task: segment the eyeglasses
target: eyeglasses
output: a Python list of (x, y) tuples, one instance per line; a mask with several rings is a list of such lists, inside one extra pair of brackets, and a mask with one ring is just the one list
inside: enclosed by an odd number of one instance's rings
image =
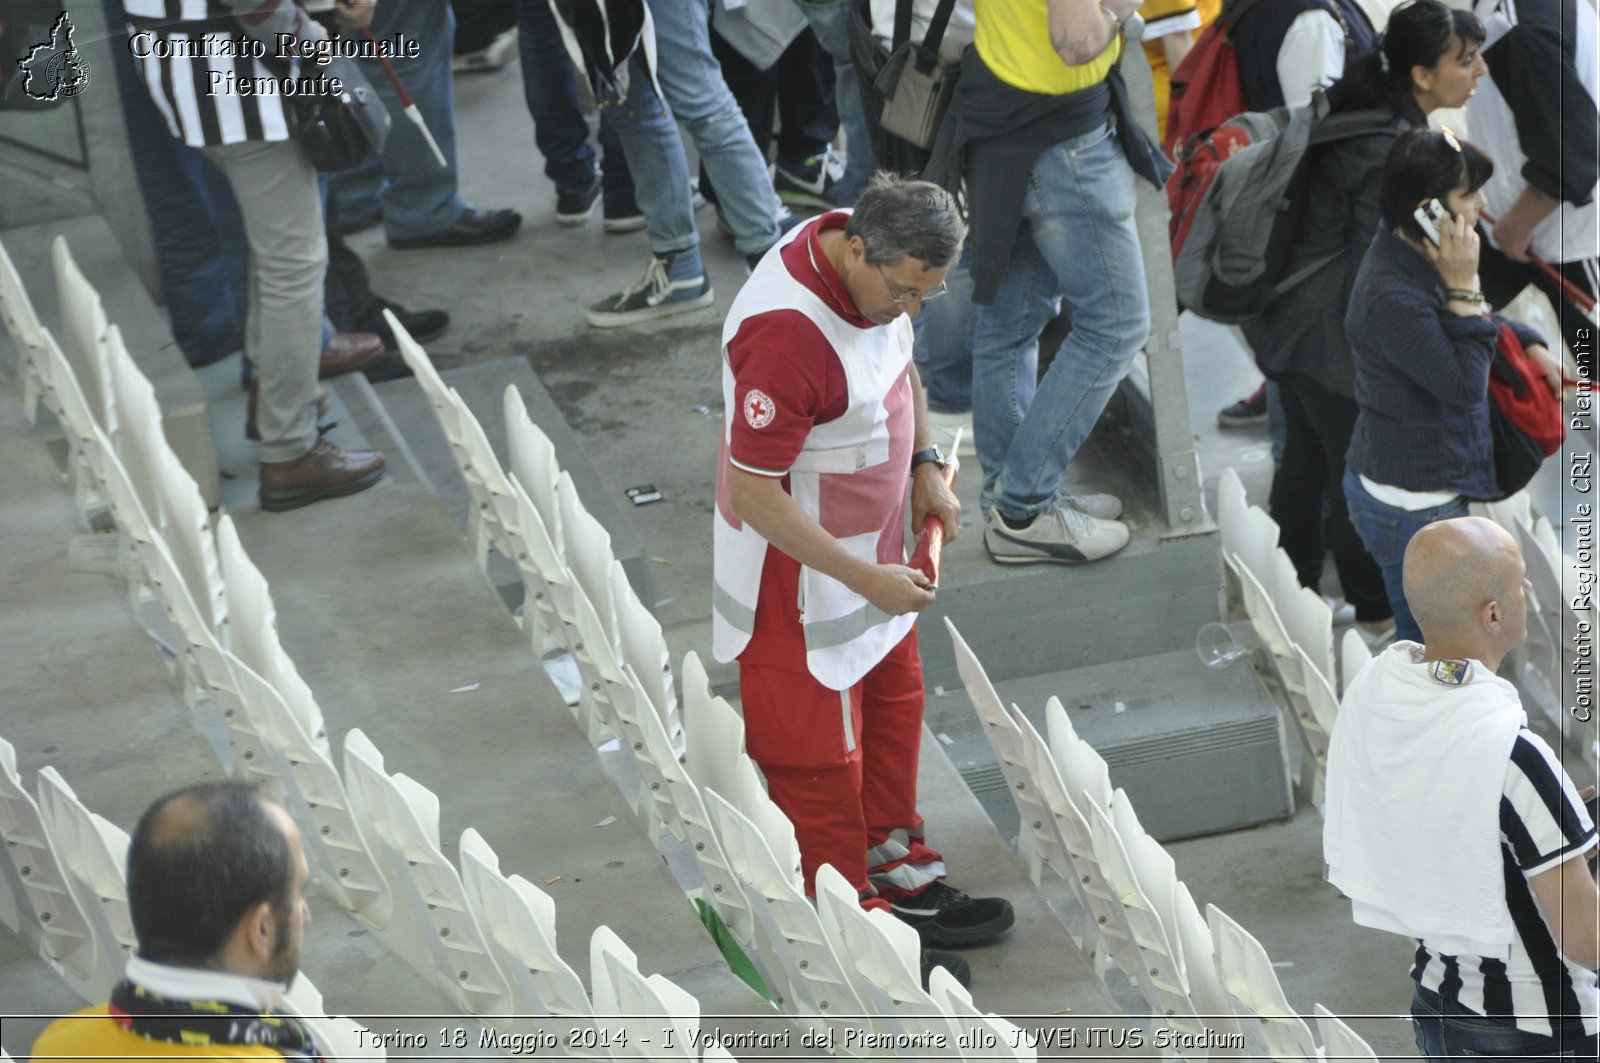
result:
[(903, 292), (897, 291), (895, 286), (888, 278), (881, 265), (876, 267), (884, 279), (886, 288), (889, 292), (892, 302), (896, 304), (905, 304), (918, 301), (925, 303), (934, 300), (947, 293), (947, 283), (941, 282), (937, 287), (924, 292)]

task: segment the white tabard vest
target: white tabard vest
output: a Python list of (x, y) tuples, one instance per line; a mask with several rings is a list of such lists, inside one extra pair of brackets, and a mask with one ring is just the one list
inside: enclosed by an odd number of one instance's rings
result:
[[(731, 419), (744, 414), (735, 401), (735, 383), (726, 348), (746, 319), (777, 309), (797, 310), (813, 321), (837, 354), (848, 383), (848, 407), (839, 419), (813, 426), (789, 474), (791, 496), (851, 553), (872, 562), (903, 562), (905, 509), (914, 419), (909, 373), (913, 336), (909, 318), (902, 316), (888, 326), (861, 329), (841, 319), (817, 296), (789, 274), (778, 253), (766, 256), (733, 302), (722, 336), (725, 421), (719, 468), (714, 534), (713, 652), (718, 661), (731, 662), (746, 648), (754, 629), (755, 609), (768, 542), (734, 516), (729, 501)], [(836, 580), (801, 566), (799, 609), (804, 631), (807, 669), (822, 685), (841, 691), (855, 684), (910, 632), (916, 614), (890, 617)], [(785, 244), (812, 228), (803, 225), (786, 234)]]

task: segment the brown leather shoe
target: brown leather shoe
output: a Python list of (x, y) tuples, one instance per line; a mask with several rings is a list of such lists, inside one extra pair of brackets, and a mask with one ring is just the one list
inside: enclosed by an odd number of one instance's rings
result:
[[(246, 438), (253, 442), (260, 442), (260, 437), (257, 422), (257, 408), (259, 392), (259, 384), (253, 376), (247, 385), (247, 417), (245, 429)], [(330, 395), (325, 387), (319, 387), (315, 401), (317, 417), (320, 419), (326, 412)]]
[(358, 371), (379, 360), (384, 352), (383, 340), (376, 334), (360, 332), (335, 332), (321, 353), (318, 373), (319, 379), (326, 379)]
[(266, 511), (287, 511), (323, 499), (353, 494), (372, 486), (383, 475), (385, 456), (379, 451), (344, 451), (324, 437), (319, 437), (312, 449), (302, 457), (284, 462), (262, 462), (260, 468), (260, 505)]

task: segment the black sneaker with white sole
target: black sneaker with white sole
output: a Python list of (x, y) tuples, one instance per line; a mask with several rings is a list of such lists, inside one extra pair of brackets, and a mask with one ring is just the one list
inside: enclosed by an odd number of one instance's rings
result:
[(601, 192), (601, 181), (597, 176), (589, 185), (580, 187), (557, 190), (556, 218), (558, 225), (565, 227), (574, 227), (584, 224), (592, 214), (595, 203)]
[(670, 255), (665, 258), (653, 257), (643, 277), (629, 287), (592, 305), (585, 316), (591, 326), (601, 328), (627, 326), (712, 305), (714, 296), (710, 283), (702, 268), (700, 273), (675, 279), (671, 276), (676, 255)]
[(937, 950), (923, 949), (920, 953), (920, 976), (922, 988), (927, 991), (932, 970), (936, 967), (944, 967), (963, 988), (971, 988), (971, 973), (970, 966), (965, 959), (956, 954)]
[(916, 929), (925, 948), (948, 948), (975, 945), (988, 941), (1011, 927), (1014, 922), (1014, 911), (1010, 902), (1003, 898), (973, 898), (939, 879), (916, 894), (890, 904), (893, 914)]

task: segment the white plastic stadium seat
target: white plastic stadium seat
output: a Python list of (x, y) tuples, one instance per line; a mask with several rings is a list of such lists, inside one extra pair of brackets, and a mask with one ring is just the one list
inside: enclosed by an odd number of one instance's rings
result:
[(160, 408), (150, 381), (133, 361), (122, 340), (120, 329), (112, 324), (106, 334), (107, 362), (110, 387), (119, 413), (118, 430), (113, 440), (118, 456), (139, 491), (148, 517), (155, 521), (158, 529), (165, 533), (167, 520), (158, 485), (161, 465), (160, 452), (168, 448)]
[(369, 1063), (385, 1060), (387, 1055), (380, 1039), (369, 1036), (369, 1029), (347, 1017), (327, 1015), (321, 992), (302, 971), (284, 996), (289, 1011), (301, 1018), (328, 1063), (359, 1060)]
[(1353, 627), (1346, 630), (1341, 638), (1340, 649), (1340, 690), (1341, 694), (1349, 689), (1355, 678), (1371, 659), (1373, 654), (1370, 648), (1357, 629)]
[(404, 939), (391, 944), (439, 988), (454, 1005), (473, 1015), (496, 1016), (510, 1014), (510, 987), (469, 907), (458, 872), (440, 852), (438, 830), (439, 809), (437, 795), (402, 773), (387, 773), (382, 755), (360, 729), (351, 729), (343, 743), (346, 785), (365, 835), (388, 854), (387, 879), (408, 905), (413, 926), (399, 932)]
[[(1171, 883), (1159, 882), (1162, 869), (1152, 866), (1148, 872), (1153, 885), (1165, 888), (1154, 896), (1143, 885), (1118, 828), (1107, 811), (1091, 805), (1089, 812), (1094, 849), (1103, 874), (1125, 912), (1141, 962), (1141, 974), (1138, 982), (1153, 1015), (1180, 1033), (1199, 1034), (1202, 1028), (1194, 1005), (1189, 998), (1181, 952), (1169, 925), (1174, 921), (1170, 903), (1174, 875)], [(1120, 789), (1113, 794), (1113, 808), (1126, 804), (1126, 796)], [(1135, 820), (1129, 830), (1144, 834)]]
[(877, 1030), (913, 1039), (936, 1032), (946, 1035), (943, 1049), (925, 1040), (912, 1050), (896, 1053), (915, 1058), (961, 1058), (957, 1025), (922, 988), (920, 974), (920, 940), (916, 930), (886, 911), (863, 909), (855, 888), (832, 865), (824, 864), (816, 872), (815, 889), (821, 923), (842, 960), (859, 974), (863, 1000)]
[(457, 407), (461, 445), (459, 453), (465, 459), (460, 470), (468, 487), (473, 509), (469, 520), (468, 539), (480, 568), (487, 564), (487, 551), (491, 547), (508, 559), (514, 559), (514, 553), (503, 528), (501, 514), (511, 508), (512, 502), (506, 476), (480, 423), (455, 388), (448, 393)]
[(41, 956), (54, 964), (80, 994), (90, 1000), (101, 1000), (122, 973), (123, 957), (113, 941), (102, 945), (70, 879), (33, 796), (24, 788), (16, 767), (15, 751), (10, 743), (0, 738), (0, 836), (10, 867), (9, 873), (20, 885), (33, 920), (23, 939), (37, 944)]
[(682, 668), (684, 680), (683, 726), (685, 745), (685, 765), (700, 786), (712, 788), (725, 795), (737, 794), (739, 785), (735, 767), (740, 757), (745, 755), (745, 729), (743, 719), (726, 700), (711, 693), (705, 670), (695, 652), (686, 653)]
[(1214, 905), (1207, 905), (1207, 921), (1211, 929), (1218, 966), (1224, 985), (1236, 1002), (1236, 1013), (1246, 1020), (1247, 1037), (1252, 1032), (1259, 1037), (1269, 1057), (1287, 1063), (1309, 1063), (1320, 1058), (1309, 1028), (1305, 1022), (1287, 1003), (1267, 952), (1252, 935)]
[(66, 434), (69, 449), (66, 474), (72, 486), (75, 500), (82, 512), (89, 514), (102, 506), (94, 480), (84, 463), (81, 450), (86, 441), (92, 438), (96, 431), (104, 431), (66, 356), (49, 330), (45, 329), (41, 331), (44, 347), (40, 368), (43, 385)]
[(981, 1059), (1037, 1060), (1037, 1047), (1030, 1043), (1018, 1026), (993, 1013), (986, 1013), (974, 1005), (971, 995), (945, 967), (935, 967), (929, 975), (928, 993), (942, 1011), (953, 1018), (963, 1031), (985, 1030), (995, 1043), (980, 1054)]
[(300, 728), (325, 758), (332, 754), (324, 716), (315, 696), (282, 646), (278, 632), (276, 609), (266, 579), (244, 549), (231, 516), (225, 515), (218, 521), (215, 538), (219, 560), (231, 607), (229, 649), (279, 692), (287, 708), (297, 717)]
[[(995, 690), (980, 662), (951, 620), (946, 616), (945, 624), (954, 645), (956, 666), (984, 729), (984, 733), (995, 753), (1010, 792), (1019, 803), (1019, 811), (1025, 825), (1030, 822), (1029, 813), (1018, 796), (1029, 786), (1023, 776), (1021, 747), (1022, 741), (1015, 724)], [(1018, 855), (1024, 862), (1034, 883), (1039, 884), (1041, 859), (1035, 848), (1035, 833), (1031, 829), (1019, 833)]]
[(300, 826), (310, 863), (320, 885), (335, 901), (368, 926), (381, 930), (388, 926), (393, 908), (392, 891), (375, 855), (376, 839), (369, 839), (354, 813), (351, 799), (324, 743), (313, 740), (304, 730), (299, 716), (290, 710), (278, 690), (231, 653), (223, 651), (236, 684), (236, 706), (226, 706), (227, 694), (217, 692), (219, 702), (246, 718), (274, 761), (285, 796), (285, 805)]
[[(571, 1045), (566, 1054), (588, 1058), (611, 1058), (611, 1052), (601, 1047), (592, 1004), (581, 979), (558, 953), (556, 945), (555, 905), (549, 895), (519, 875), (507, 876), (501, 871), (497, 854), (475, 829), (469, 828), (462, 833), (459, 847), (463, 887), (479, 924), (494, 943), (499, 964), (511, 983), (515, 1015), (532, 1017), (538, 1027)], [(515, 1032), (520, 1020), (512, 1020), (503, 1027)], [(576, 1027), (587, 1032), (569, 1039), (568, 1035)]]
[(606, 631), (610, 632), (615, 643), (616, 617), (610, 587), (610, 567), (614, 558), (609, 532), (583, 505), (574, 482), (568, 472), (562, 472), (558, 482), (557, 496), (565, 544), (564, 557), (577, 582), (588, 596)]
[(659, 622), (637, 595), (620, 563), (614, 560), (609, 572), (614, 607), (618, 625), (619, 644), (623, 660), (632, 666), (676, 748), (682, 753), (682, 726), (667, 644)]
[(40, 769), (37, 783), (40, 814), (61, 862), (76, 885), (83, 910), (96, 927), (96, 940), (123, 965), (137, 945), (132, 925), (126, 889), (126, 859), (130, 839), (126, 832), (84, 806), (72, 789), (52, 766)]
[(165, 537), (197, 605), (213, 630), (226, 642), (222, 634), (227, 618), (227, 600), (208, 511), (193, 479), (170, 448), (159, 451), (158, 486), (167, 523)]
[(542, 518), (515, 475), (507, 476), (512, 512), (506, 515), (502, 523), (524, 587), (524, 601), (519, 620), (529, 637), (531, 648), (542, 656), (549, 649), (570, 652), (570, 639), (563, 620), (571, 617), (571, 579)]
[[(659, 974), (645, 977), (638, 970), (637, 957), (608, 926), (598, 926), (591, 937), (591, 981), (598, 1024), (603, 1030), (613, 1030), (614, 1055), (634, 1058), (698, 1060), (700, 1054), (696, 1039), (700, 1026), (699, 1000)], [(673, 1031), (669, 1045), (666, 1029)]]
[(856, 1021), (850, 1017), (866, 1013), (854, 983), (857, 976), (843, 965), (823, 929), (817, 911), (803, 890), (792, 826), (788, 826), (786, 861), (775, 856), (770, 837), (745, 810), (709, 788), (702, 790), (705, 805), (723, 845), (728, 864), (743, 886), (755, 922), (753, 940), (769, 985), (779, 993), (785, 1013), (826, 1018), (839, 1036)]
[(546, 434), (532, 422), (520, 393), (514, 385), (508, 385), (503, 396), (503, 403), (509, 450), (509, 474), (515, 476), (529, 495), (558, 551), (563, 551), (565, 542), (557, 493), (561, 470), (557, 461), (554, 445)]
[(19, 375), (23, 383), (22, 396), (24, 415), (31, 424), (35, 421), (39, 399), (45, 397), (41, 364), (43, 350), (42, 325), (5, 246), (0, 243), (0, 319), (19, 354)]
[(1314, 1005), (1314, 1013), (1323, 1043), (1323, 1058), (1332, 1063), (1378, 1063), (1378, 1058), (1371, 1046), (1340, 1018), (1319, 1003)]
[(118, 427), (110, 386), (105, 344), (105, 334), (108, 322), (99, 296), (74, 261), (65, 238), (58, 235), (52, 243), (52, 258), (61, 318), (60, 345), (77, 378), (96, 421), (115, 443)]

